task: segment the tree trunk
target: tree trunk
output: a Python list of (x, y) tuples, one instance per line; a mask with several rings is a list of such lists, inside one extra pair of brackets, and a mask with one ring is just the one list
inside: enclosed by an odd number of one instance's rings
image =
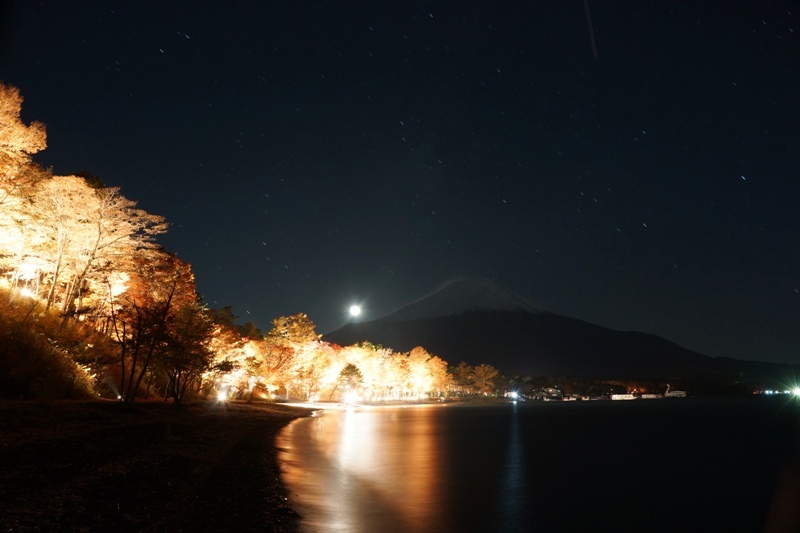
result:
[(74, 300), (79, 296), (82, 285), (96, 256), (103, 233), (98, 221), (97, 237), (92, 250), (87, 258), (83, 269), (80, 273), (76, 275), (75, 281), (72, 286), (67, 296), (67, 300), (63, 314), (68, 314), (74, 311)]
[(171, 304), (177, 285), (177, 280), (171, 288), (168, 298), (164, 305), (164, 309), (162, 314), (158, 321), (157, 329), (150, 342), (147, 353), (138, 377), (135, 390), (137, 390), (150, 363), (155, 352), (156, 346), (163, 332)]
[(168, 371), (167, 373), (166, 373), (168, 377), (168, 382), (165, 387), (164, 402), (166, 402), (170, 395), (171, 387), (173, 382), (172, 377)]
[(60, 274), (63, 257), (64, 245), (60, 236), (59, 241), (58, 252), (51, 285), (47, 295), (45, 311), (48, 311), (52, 304), (55, 294), (55, 290)]
[(67, 311), (70, 306), (70, 296), (72, 293), (72, 288), (74, 284), (75, 280), (74, 275), (67, 284), (65, 292), (64, 300), (61, 306), (61, 311), (60, 309), (62, 315), (66, 315)]

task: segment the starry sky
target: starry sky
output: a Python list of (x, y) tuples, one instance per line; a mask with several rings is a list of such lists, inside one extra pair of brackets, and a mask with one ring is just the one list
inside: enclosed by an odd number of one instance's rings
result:
[(388, 314), (460, 278), (488, 278), (552, 311), (613, 328), (650, 332), (711, 356), (800, 363), (800, 6), (795, 0), (600, 1), (582, 0), (409, 2), (97, 1), (79, 2), (6, 2), (0, 15), (0, 80), (19, 87), (24, 97), (23, 119), (47, 124), (49, 147), (34, 159), (60, 175), (88, 171), (173, 225), (160, 242), (194, 267), (200, 292), (212, 307), (232, 306), (235, 314), (267, 330), (276, 316), (306, 312), (324, 334), (346, 323), (349, 304), (362, 303), (365, 321)]

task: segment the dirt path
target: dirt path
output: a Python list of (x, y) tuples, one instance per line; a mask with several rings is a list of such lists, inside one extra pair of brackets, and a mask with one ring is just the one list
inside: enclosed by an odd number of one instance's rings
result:
[(287, 508), (274, 447), (274, 436), (286, 423), (308, 411), (275, 404), (188, 405), (182, 412), (162, 403), (142, 404), (131, 410), (121, 409), (119, 403), (79, 402), (45, 406), (38, 404), (0, 403), (0, 531), (64, 530), (79, 531), (111, 530), (122, 531), (296, 531), (295, 514)]

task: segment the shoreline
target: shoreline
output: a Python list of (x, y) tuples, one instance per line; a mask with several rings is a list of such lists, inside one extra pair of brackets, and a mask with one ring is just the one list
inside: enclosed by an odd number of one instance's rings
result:
[(0, 530), (92, 530), (112, 528), (125, 531), (157, 531), (181, 529), (296, 532), (299, 527), (298, 516), (288, 503), (289, 492), (283, 481), (276, 438), (286, 425), (299, 418), (315, 416), (315, 411), (357, 409), (454, 407), (506, 403), (496, 401), (365, 403), (354, 405), (331, 402), (293, 402), (195, 401), (178, 407), (160, 400), (140, 401), (129, 407), (112, 400), (63, 400), (52, 402), (0, 399)]
[(159, 400), (138, 401), (129, 407), (113, 400), (100, 399), (51, 401), (0, 399), (0, 530), (92, 530), (110, 528), (126, 531), (155, 531), (189, 529), (228, 531), (268, 530), (288, 533), (298, 531), (298, 514), (287, 505), (289, 491), (283, 483), (276, 445), (277, 434), (289, 423), (322, 410), (445, 406), (459, 402), (413, 402), (348, 404), (329, 402), (195, 401), (178, 406)]
[(156, 531), (173, 530), (260, 531), (294, 532), (298, 530), (297, 514), (286, 504), (288, 493), (281, 478), (274, 438), (289, 422), (312, 414), (312, 408), (261, 402), (192, 402), (179, 407), (160, 401), (143, 401), (128, 407), (113, 401), (97, 400), (48, 402), (1, 400), (0, 415), (0, 530), (89, 530)]

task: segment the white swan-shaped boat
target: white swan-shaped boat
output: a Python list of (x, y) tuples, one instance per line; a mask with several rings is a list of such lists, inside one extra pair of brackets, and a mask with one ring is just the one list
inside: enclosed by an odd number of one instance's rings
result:
[(687, 395), (686, 391), (680, 390), (670, 390), (670, 386), (668, 383), (666, 391), (664, 394), (665, 399), (666, 398), (673, 397), (686, 397)]

